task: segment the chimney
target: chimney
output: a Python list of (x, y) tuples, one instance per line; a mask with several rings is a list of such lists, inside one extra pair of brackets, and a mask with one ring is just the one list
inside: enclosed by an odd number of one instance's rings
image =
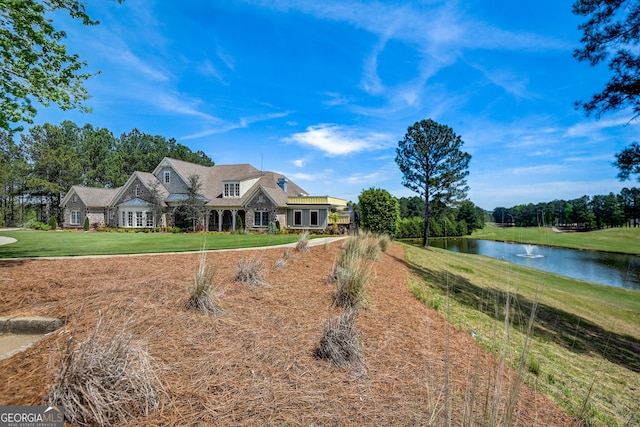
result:
[(284, 192), (287, 192), (287, 178), (283, 178), (285, 177), (281, 178), (278, 178), (278, 184)]

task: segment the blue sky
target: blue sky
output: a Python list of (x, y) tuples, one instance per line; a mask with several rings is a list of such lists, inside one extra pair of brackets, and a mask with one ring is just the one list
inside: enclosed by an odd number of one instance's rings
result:
[(469, 199), (484, 209), (610, 193), (638, 183), (617, 181), (613, 155), (637, 139), (637, 122), (630, 122), (630, 111), (611, 112), (598, 120), (573, 107), (576, 100), (588, 100), (609, 78), (606, 66), (592, 67), (571, 57), (574, 49), (580, 47), (579, 18), (571, 14), (572, 1), (546, 0), (537, 2), (487, 1), (358, 2), (349, 0), (201, 1), (163, 1), (127, 0), (123, 3), (89, 0), (88, 11), (102, 24), (88, 28), (63, 16), (55, 19), (67, 31), (67, 47), (89, 63), (89, 70), (102, 72), (87, 83), (93, 113), (64, 112), (54, 107), (40, 110), (36, 124), (66, 120), (108, 128), (117, 136), (133, 129), (170, 138), (209, 155), (217, 164), (250, 163), (259, 168), (283, 173), (311, 194), (326, 194), (356, 201), (361, 191), (373, 187), (385, 189), (397, 197), (415, 195), (401, 184), (402, 176), (395, 162), (395, 148), (413, 122), (429, 118), (449, 126), (464, 140), (463, 149), (472, 155), (468, 175)]

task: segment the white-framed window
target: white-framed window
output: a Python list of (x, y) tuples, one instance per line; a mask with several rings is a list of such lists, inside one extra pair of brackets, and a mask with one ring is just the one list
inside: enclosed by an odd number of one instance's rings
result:
[(136, 186), (135, 189), (135, 197), (139, 197), (140, 195), (140, 190), (139, 186)]
[(141, 211), (136, 211), (136, 227), (143, 227), (144, 224), (143, 219), (143, 212)]
[(171, 178), (171, 174), (170, 171), (165, 171), (164, 174), (164, 183), (170, 183)]
[(73, 197), (73, 201), (74, 203), (77, 202), (77, 195), (74, 194)]
[(300, 210), (294, 210), (293, 215), (293, 225), (296, 226), (302, 226), (302, 211)]
[(132, 211), (128, 211), (127, 214), (128, 214), (127, 218), (127, 222), (126, 226), (130, 227), (134, 227), (134, 212)]
[(152, 212), (146, 212), (146, 226), (149, 227), (153, 227), (155, 226), (154, 215)]
[(317, 210), (313, 210), (311, 211), (310, 212), (310, 225), (313, 226), (319, 226), (319, 213)]
[(72, 211), (71, 212), (71, 216), (70, 221), (71, 225), (79, 225), (80, 223), (80, 211), (78, 210), (74, 210)]
[(125, 211), (122, 211), (121, 214), (122, 218), (121, 219), (121, 226), (123, 227), (127, 227), (128, 225), (126, 220), (127, 216), (127, 215)]
[(267, 211), (256, 211), (254, 214), (254, 226), (257, 227), (267, 227), (269, 222), (269, 212)]
[(238, 183), (225, 183), (224, 186), (224, 197), (240, 197), (240, 184)]

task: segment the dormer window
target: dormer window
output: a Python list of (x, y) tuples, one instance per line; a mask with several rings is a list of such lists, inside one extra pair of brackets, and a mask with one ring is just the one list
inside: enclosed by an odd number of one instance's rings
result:
[(233, 183), (225, 183), (224, 186), (224, 197), (240, 197), (240, 184), (237, 182)]
[(171, 175), (170, 171), (165, 171), (164, 174), (164, 183), (169, 184), (170, 182), (170, 175)]

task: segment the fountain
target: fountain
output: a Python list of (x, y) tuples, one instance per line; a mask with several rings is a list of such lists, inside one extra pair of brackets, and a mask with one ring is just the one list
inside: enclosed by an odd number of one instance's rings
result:
[(526, 253), (522, 254), (517, 254), (515, 255), (519, 257), (530, 258), (534, 259), (535, 258), (541, 258), (544, 256), (539, 254), (534, 254), (533, 251), (536, 246), (534, 245), (526, 244), (522, 244), (523, 248), (524, 248)]

